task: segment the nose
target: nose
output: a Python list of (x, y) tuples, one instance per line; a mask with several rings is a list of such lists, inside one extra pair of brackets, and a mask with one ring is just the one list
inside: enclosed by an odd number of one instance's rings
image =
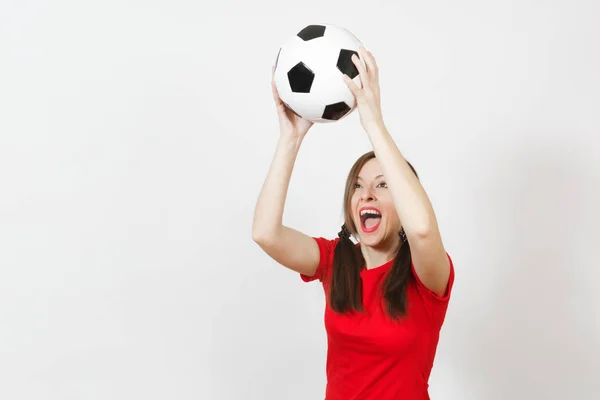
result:
[(368, 188), (364, 188), (361, 194), (361, 199), (364, 201), (371, 201), (375, 200), (375, 196), (373, 192)]

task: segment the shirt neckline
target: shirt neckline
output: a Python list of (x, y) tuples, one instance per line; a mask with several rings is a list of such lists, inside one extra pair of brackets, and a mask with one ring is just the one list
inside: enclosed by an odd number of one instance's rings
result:
[(393, 258), (393, 259), (379, 266), (369, 269), (363, 266), (362, 270), (361, 271), (361, 275), (369, 275), (374, 274), (377, 272), (384, 272), (389, 269), (390, 269), (394, 262), (395, 258)]

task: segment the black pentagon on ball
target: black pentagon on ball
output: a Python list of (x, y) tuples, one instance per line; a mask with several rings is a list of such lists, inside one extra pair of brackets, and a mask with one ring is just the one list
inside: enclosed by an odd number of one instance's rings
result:
[(344, 74), (348, 75), (352, 80), (359, 74), (358, 70), (353, 62), (351, 58), (353, 54), (356, 54), (358, 58), (358, 53), (355, 51), (345, 49), (341, 49), (337, 62), (337, 68)]
[(290, 69), (287, 74), (290, 85), (292, 91), (296, 93), (309, 93), (315, 76), (313, 72), (302, 62), (300, 62)]
[(309, 25), (300, 31), (297, 35), (299, 37), (305, 41), (307, 41), (324, 36), (326, 28), (325, 26), (319, 25)]
[(347, 114), (351, 109), (346, 102), (339, 102), (338, 103), (332, 104), (326, 106), (322, 117), (323, 119), (332, 120), (338, 120)]

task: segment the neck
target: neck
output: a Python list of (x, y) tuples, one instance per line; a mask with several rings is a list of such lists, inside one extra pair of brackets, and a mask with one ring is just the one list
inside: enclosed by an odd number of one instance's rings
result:
[(367, 246), (361, 244), (360, 248), (366, 264), (366, 269), (370, 269), (378, 267), (392, 260), (397, 254), (399, 248), (400, 242), (399, 238), (393, 238), (393, 240), (384, 241), (375, 247)]

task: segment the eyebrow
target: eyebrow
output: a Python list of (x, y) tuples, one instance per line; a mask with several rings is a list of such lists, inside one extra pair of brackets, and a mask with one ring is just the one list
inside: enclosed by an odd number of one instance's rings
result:
[[(377, 176), (373, 179), (375, 180), (382, 177), (385, 177), (381, 174)], [(364, 179), (359, 176), (358, 175), (357, 179), (360, 180), (364, 181)]]

